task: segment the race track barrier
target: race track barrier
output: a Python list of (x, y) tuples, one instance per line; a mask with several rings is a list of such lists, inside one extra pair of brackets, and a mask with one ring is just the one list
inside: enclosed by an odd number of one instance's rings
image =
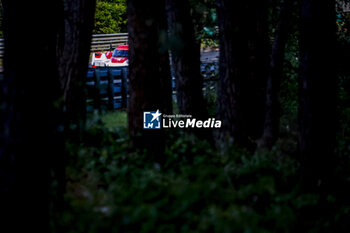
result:
[(102, 68), (89, 68), (87, 74), (86, 86), (87, 96), (87, 111), (98, 110), (109, 110), (127, 108), (127, 92), (128, 90), (127, 85), (128, 67), (104, 67)]
[[(96, 110), (100, 111), (120, 109), (124, 109), (127, 108), (128, 92), (128, 65), (123, 67), (107, 67), (89, 68), (87, 74), (86, 86), (87, 94), (87, 110), (90, 111)], [(202, 89), (204, 97), (205, 96), (211, 95), (216, 92), (217, 79), (215, 78), (218, 67), (218, 63), (214, 63), (210, 64), (201, 64), (201, 73), (203, 77), (203, 85)], [(176, 102), (176, 95), (174, 75), (172, 71), (172, 80), (173, 98)]]

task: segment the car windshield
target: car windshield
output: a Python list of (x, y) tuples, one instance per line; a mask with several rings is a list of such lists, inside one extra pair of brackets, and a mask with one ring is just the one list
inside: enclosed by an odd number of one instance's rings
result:
[(128, 57), (128, 50), (116, 50), (114, 51), (112, 56), (115, 57)]

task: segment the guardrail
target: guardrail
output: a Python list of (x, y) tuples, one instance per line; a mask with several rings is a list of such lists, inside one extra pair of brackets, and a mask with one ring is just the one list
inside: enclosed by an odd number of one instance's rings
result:
[(127, 108), (127, 98), (128, 84), (127, 86), (128, 66), (124, 67), (115, 67), (93, 68), (89, 68), (87, 74), (86, 84), (87, 98), (87, 111), (98, 110), (110, 110), (123, 108)]
[[(92, 37), (91, 47), (90, 51), (92, 52), (101, 51), (106, 51), (116, 47), (119, 45), (124, 45), (128, 43), (128, 33), (116, 33), (114, 34), (93, 34)], [(4, 39), (0, 37), (0, 58), (3, 57), (4, 51)]]
[[(105, 110), (122, 109), (127, 108), (128, 90), (128, 66), (122, 67), (108, 67), (88, 68), (86, 83), (87, 99), (87, 111), (100, 110), (98, 111)], [(217, 72), (218, 64), (216, 63), (201, 64), (201, 72), (203, 76), (203, 85), (202, 90), (204, 96), (210, 96), (214, 93), (216, 93), (217, 85), (217, 80), (215, 74)], [(173, 92), (172, 92), (174, 100), (176, 101), (175, 80), (172, 76), (172, 86)]]
[(119, 45), (124, 45), (128, 43), (128, 33), (118, 33), (114, 34), (94, 34), (92, 37), (91, 50), (89, 51), (93, 52), (100, 51), (104, 51), (111, 50), (111, 48), (114, 48), (118, 46)]

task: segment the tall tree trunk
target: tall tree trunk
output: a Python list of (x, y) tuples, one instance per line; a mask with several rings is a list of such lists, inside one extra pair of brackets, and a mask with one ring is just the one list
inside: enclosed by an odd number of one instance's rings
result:
[(59, 98), (59, 82), (56, 72), (56, 60), (55, 53), (57, 20), (58, 16), (57, 7), (59, 1), (18, 1), (7, 0), (2, 1), (4, 9), (4, 37), (5, 41), (4, 78), (1, 82), (1, 88), (0, 165), (0, 232), (49, 232), (49, 189), (50, 165), (52, 156), (59, 148), (56, 139), (56, 133), (58, 126), (58, 110), (55, 106)]
[[(193, 20), (190, 13), (190, 5), (188, 0), (167, 0), (166, 5), (168, 18), (172, 65), (174, 72), (175, 80), (176, 98), (180, 114), (190, 115), (194, 118), (204, 120), (208, 118), (208, 115), (202, 91), (203, 85), (203, 79), (200, 70), (200, 40), (197, 39), (195, 33), (195, 28), (193, 24)], [(213, 140), (212, 131), (209, 129), (192, 129), (191, 132), (195, 134), (198, 138), (209, 141), (209, 143), (213, 144)]]
[(175, 78), (176, 92), (177, 101), (180, 113), (183, 114), (190, 114), (195, 118), (205, 119), (207, 115), (202, 92), (203, 82), (200, 72), (200, 50), (195, 37), (194, 27), (192, 21), (193, 21), (190, 15), (190, 6), (188, 0), (166, 0), (171, 46), (171, 55)]
[(168, 114), (172, 114), (173, 111), (172, 106), (172, 80), (170, 68), (169, 47), (168, 27), (166, 11), (165, 1), (161, 1), (159, 16), (159, 48), (158, 50), (160, 54), (160, 69), (162, 100), (163, 104), (164, 113)]
[(318, 185), (325, 184), (334, 170), (334, 160), (336, 112), (336, 80), (334, 58), (336, 35), (335, 4), (334, 0), (319, 1), (305, 0), (301, 0), (301, 7), (300, 30), (300, 77), (299, 121), (300, 145), (301, 160), (304, 173), (304, 179), (309, 187), (314, 188)]
[[(90, 51), (92, 33), (94, 22), (95, 0), (60, 0), (56, 8), (59, 13), (57, 20), (56, 37), (56, 69), (60, 83), (61, 98), (59, 105), (63, 112), (60, 115), (64, 127), (64, 131), (60, 135), (60, 141), (64, 141), (68, 138), (75, 140), (80, 140), (82, 131), (84, 129), (86, 117), (86, 109), (85, 86), (86, 76)], [(62, 151), (59, 155), (54, 158), (54, 165), (52, 173), (57, 184), (57, 188), (54, 202), (53, 209), (56, 213), (62, 211), (63, 203), (63, 197), (66, 185), (65, 181), (66, 151)]]
[(220, 36), (220, 46), (218, 94), (218, 119), (222, 120), (223, 125), (217, 136), (220, 141), (231, 139), (236, 143), (241, 146), (253, 149), (252, 140), (259, 138), (262, 134), (264, 122), (266, 87), (269, 59), (269, 52), (267, 14), (267, 1), (249, 0), (250, 1), (226, 0), (216, 0), (217, 4)]
[(81, 129), (85, 121), (86, 110), (85, 95), (84, 89), (91, 43), (92, 32), (94, 23), (94, 16), (96, 0), (64, 0), (59, 8), (62, 11), (60, 21), (59, 29), (57, 37), (58, 38), (57, 47), (57, 57), (58, 71), (61, 87), (63, 93), (66, 116), (68, 123), (75, 124)]
[(266, 112), (265, 117), (264, 132), (262, 137), (259, 142), (260, 146), (269, 149), (274, 145), (278, 138), (279, 133), (280, 115), (280, 89), (281, 79), (283, 71), (283, 64), (285, 52), (285, 49), (288, 37), (288, 32), (289, 22), (292, 11), (293, 1), (291, 0), (283, 0), (281, 6), (280, 14), (278, 23), (277, 23), (274, 40), (272, 48), (272, 53), (270, 65), (270, 71), (267, 82), (266, 103)]
[(128, 0), (127, 6), (129, 41), (129, 90), (130, 94), (128, 106), (128, 117), (129, 131), (133, 147), (139, 148), (146, 148), (148, 152), (154, 155), (158, 161), (164, 161), (162, 155), (164, 147), (164, 133), (162, 129), (153, 130), (149, 129), (143, 129), (143, 111), (157, 111), (164, 112), (166, 108), (164, 102), (164, 94), (161, 89), (164, 85), (163, 79), (164, 71), (160, 64), (161, 58), (159, 51), (160, 19), (161, 15), (165, 13), (161, 0), (156, 1), (154, 4), (149, 4), (149, 2), (141, 0)]

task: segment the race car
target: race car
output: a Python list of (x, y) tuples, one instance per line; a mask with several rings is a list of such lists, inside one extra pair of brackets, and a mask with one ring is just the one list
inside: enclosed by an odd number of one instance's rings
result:
[(119, 45), (114, 51), (109, 61), (107, 63), (106, 61), (106, 66), (114, 67), (119, 66), (128, 66), (128, 54), (129, 46), (127, 45)]
[(98, 67), (102, 67), (106, 66), (105, 64), (107, 63), (112, 56), (113, 53), (112, 52), (100, 53), (102, 52), (97, 52), (92, 55), (91, 66), (94, 68)]
[(108, 52), (104, 53), (98, 52), (93, 54), (91, 64), (93, 68), (100, 67), (104, 67), (109, 66), (113, 67), (118, 66), (127, 66), (128, 64), (128, 45), (119, 45), (113, 52)]

